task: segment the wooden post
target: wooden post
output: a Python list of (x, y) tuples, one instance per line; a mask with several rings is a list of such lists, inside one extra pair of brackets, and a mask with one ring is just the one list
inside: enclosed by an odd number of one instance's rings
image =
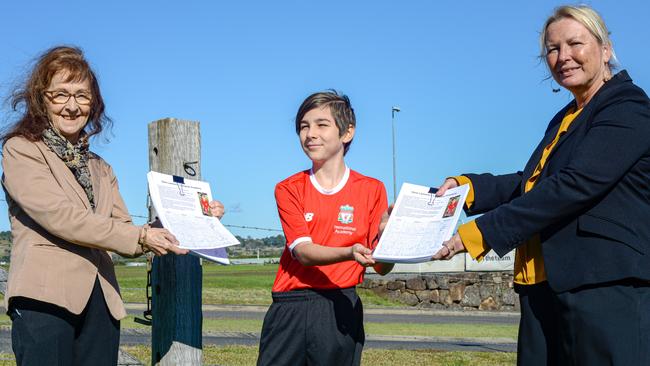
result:
[[(152, 269), (152, 314), (153, 318), (152, 331), (152, 365), (202, 365), (202, 269), (198, 258), (190, 255), (180, 256), (169, 254), (154, 259)], [(149, 143), (149, 160), (150, 170), (192, 179), (200, 179), (200, 134), (199, 123), (168, 118), (150, 123), (148, 127)]]

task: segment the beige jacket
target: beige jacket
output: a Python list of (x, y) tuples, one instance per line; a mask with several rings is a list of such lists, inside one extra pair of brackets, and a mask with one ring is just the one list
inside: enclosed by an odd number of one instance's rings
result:
[(21, 137), (13, 137), (6, 142), (3, 149), (2, 164), (4, 172), (2, 180), (7, 196), (13, 241), (5, 307), (12, 297), (20, 296), (55, 304), (75, 314), (82, 312), (90, 296), (97, 276), (112, 317), (119, 320), (126, 316), (112, 262), (107, 250), (127, 256), (134, 256), (142, 253), (138, 242), (140, 227), (134, 226), (119, 192), (117, 181), (110, 166), (98, 156), (91, 153), (89, 162), (96, 207), (93, 213), (84, 190), (77, 182), (73, 174), (63, 161), (42, 142), (31, 142)]

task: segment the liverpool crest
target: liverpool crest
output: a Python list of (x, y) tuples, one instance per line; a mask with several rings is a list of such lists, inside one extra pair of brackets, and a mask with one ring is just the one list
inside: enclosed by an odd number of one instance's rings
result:
[(353, 221), (353, 214), (354, 208), (348, 204), (340, 206), (338, 217), (338, 221), (342, 223), (343, 224), (351, 224)]

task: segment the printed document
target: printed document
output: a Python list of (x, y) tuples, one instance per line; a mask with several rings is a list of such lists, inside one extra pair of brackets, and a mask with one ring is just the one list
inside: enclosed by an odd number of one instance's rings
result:
[(443, 196), (439, 197), (434, 196), (436, 189), (424, 186), (404, 183), (401, 189), (388, 222), (373, 255), (378, 261), (396, 263), (416, 263), (429, 261), (434, 254), (442, 248), (443, 242), (450, 239), (453, 234), (469, 190), (469, 184), (447, 190)]
[(164, 227), (174, 234), (180, 243), (180, 248), (192, 250), (192, 254), (211, 260), (226, 264), (228, 262), (224, 247), (240, 244), (238, 240), (222, 225), (219, 219), (210, 215), (209, 203), (212, 199), (210, 187), (207, 182), (188, 179), (151, 171), (147, 175), (151, 200), (158, 216)]
[(222, 247), (223, 248), (207, 249), (201, 249), (191, 250), (190, 253), (201, 258), (205, 259), (221, 264), (225, 265), (229, 265), (230, 263), (226, 249)]

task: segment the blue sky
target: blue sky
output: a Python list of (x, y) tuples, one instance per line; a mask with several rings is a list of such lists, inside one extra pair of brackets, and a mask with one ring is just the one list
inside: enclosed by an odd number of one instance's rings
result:
[[(552, 93), (545, 66), (537, 59), (539, 29), (554, 7), (564, 3), (553, 1), (334, 1), (322, 2), (292, 1), (114, 1), (107, 2), (75, 1), (3, 1), (0, 6), (0, 93), (4, 98), (29, 70), (29, 62), (52, 45), (71, 44), (82, 47), (99, 77), (109, 116), (114, 120), (113, 135), (107, 145), (94, 140), (92, 148), (112, 165), (121, 184), (121, 191), (132, 214), (146, 214), (147, 123), (167, 116), (201, 122), (203, 178), (211, 183), (214, 195), (226, 204), (225, 224), (280, 229), (273, 194), (274, 185), (284, 178), (311, 165), (299, 146), (292, 120), (301, 101), (310, 93), (332, 87), (350, 96), (358, 118), (357, 134), (346, 159), (350, 168), (383, 181), (392, 198), (391, 106), (398, 105), (403, 110), (396, 117), (397, 181), (436, 186), (447, 176), (465, 172), (507, 173), (521, 169), (543, 133), (550, 118), (572, 98), (568, 92)], [(638, 85), (650, 92), (649, 22), (650, 4), (644, 1), (589, 1), (607, 21), (622, 69), (627, 69)], [(275, 232), (231, 228), (235, 235), (266, 236)], [(5, 103), (0, 111), (0, 121), (5, 125), (16, 119)], [(0, 215), (0, 230), (10, 229), (6, 215)]]

